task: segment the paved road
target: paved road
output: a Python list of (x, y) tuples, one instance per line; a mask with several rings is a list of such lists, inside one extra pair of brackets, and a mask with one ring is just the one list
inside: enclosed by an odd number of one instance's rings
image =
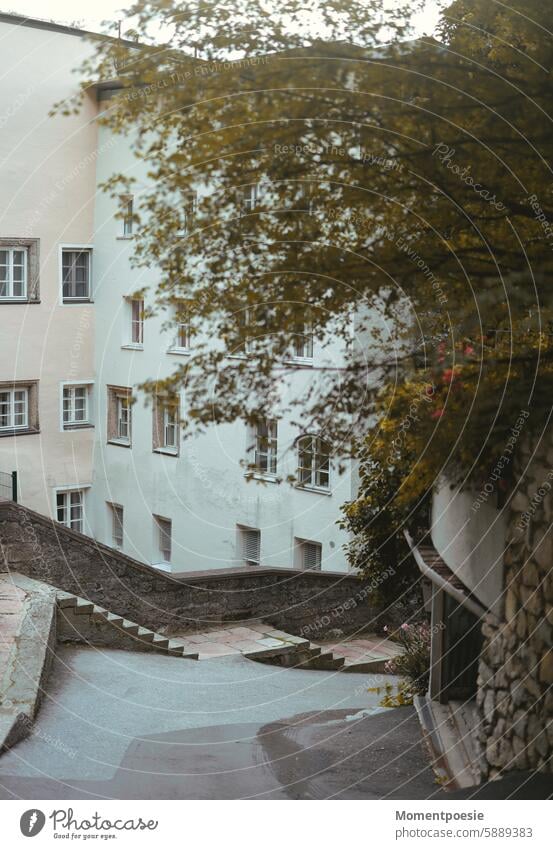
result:
[(47, 693), (32, 735), (0, 758), (0, 798), (427, 798), (441, 795), (421, 750), (418, 724), (411, 708), (372, 713), (381, 697), (366, 690), (380, 681), (377, 676), (285, 669), (254, 663), (238, 655), (199, 663), (170, 657), (109, 650), (62, 647), (48, 682)]

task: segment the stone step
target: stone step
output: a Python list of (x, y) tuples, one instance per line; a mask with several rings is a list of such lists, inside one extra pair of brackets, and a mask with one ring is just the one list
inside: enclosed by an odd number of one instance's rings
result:
[[(99, 645), (110, 645), (109, 632), (102, 632), (103, 624), (120, 632), (121, 638), (113, 639), (114, 647), (133, 648), (125, 638), (130, 638), (140, 644), (140, 650), (147, 646), (154, 651), (172, 656), (198, 660), (199, 655), (193, 646), (170, 639), (106, 609), (87, 600), (66, 592), (57, 591), (57, 606), (64, 618), (66, 631), (59, 639), (71, 642), (80, 640), (93, 645), (97, 639)], [(82, 624), (77, 625), (74, 615), (78, 615)], [(123, 642), (117, 645), (117, 640), (122, 638)]]
[(80, 598), (78, 598), (76, 603), (73, 608), (74, 613), (78, 615), (90, 615), (94, 610), (94, 605), (93, 603)]

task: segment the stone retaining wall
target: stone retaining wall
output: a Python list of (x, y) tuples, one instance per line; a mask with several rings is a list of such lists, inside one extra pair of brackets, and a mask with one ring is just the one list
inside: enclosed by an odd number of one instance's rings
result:
[(155, 631), (164, 626), (170, 631), (185, 626), (204, 628), (208, 623), (233, 622), (258, 618), (286, 631), (316, 640), (337, 627), (349, 633), (362, 629), (374, 629), (376, 611), (371, 609), (369, 602), (370, 588), (355, 576), (321, 572), (303, 572), (291, 569), (258, 568), (217, 570), (211, 572), (170, 574), (154, 569), (13, 502), (1, 502), (0, 507), (0, 552), (4, 566), (90, 600)]
[(553, 773), (553, 650), (553, 550), (551, 525), (553, 517), (553, 452), (551, 439), (545, 439), (537, 448), (534, 441), (528, 440), (521, 445), (515, 469), (518, 488), (511, 502), (507, 538), (508, 544), (504, 560), (506, 594), (504, 615), (498, 625), (490, 619), (482, 626), (485, 640), (480, 662), (478, 702), (483, 718), (480, 742), (483, 754), (482, 770), (484, 778), (494, 778), (507, 769), (537, 769)]

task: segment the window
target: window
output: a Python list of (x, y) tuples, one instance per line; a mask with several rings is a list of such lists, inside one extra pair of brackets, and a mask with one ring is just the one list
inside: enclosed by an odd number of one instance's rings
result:
[(124, 539), (123, 528), (123, 507), (116, 504), (109, 504), (112, 522), (112, 545), (117, 548), (122, 548)]
[(293, 358), (303, 360), (312, 360), (313, 356), (313, 334), (311, 324), (307, 323), (300, 326), (293, 337)]
[(16, 247), (0, 247), (0, 299), (5, 300), (27, 299), (28, 256), (26, 248)]
[(144, 338), (144, 299), (130, 299), (131, 313), (131, 343), (133, 344), (142, 345)]
[(38, 382), (28, 383), (12, 382), (8, 383), (0, 383), (0, 436), (16, 435), (20, 433), (37, 433), (39, 429), (38, 422)]
[(298, 438), (298, 481), (301, 486), (328, 489), (330, 484), (330, 447), (324, 440), (317, 436), (308, 435)]
[(185, 235), (190, 233), (193, 229), (197, 210), (197, 197), (195, 193), (193, 193), (185, 197), (183, 208), (183, 225), (182, 230)]
[(167, 563), (171, 563), (172, 545), (172, 524), (171, 520), (157, 516), (154, 517), (157, 527), (159, 552), (162, 562)]
[(72, 385), (67, 385), (63, 387), (63, 429), (77, 428), (86, 425), (90, 423), (89, 400), (90, 387), (87, 385), (76, 386)]
[(155, 400), (153, 413), (154, 417), (153, 430), (153, 451), (165, 451), (169, 453), (177, 454), (179, 447), (179, 406), (178, 399), (173, 396), (167, 396), (158, 395)]
[(35, 303), (39, 302), (39, 239), (19, 238), (0, 238), (0, 302), (18, 302)]
[(108, 418), (107, 429), (108, 441), (117, 444), (131, 446), (132, 430), (132, 397), (130, 389), (122, 387), (108, 387)]
[(243, 527), (239, 527), (239, 556), (246, 564), (253, 565), (260, 565), (260, 530)]
[(298, 540), (297, 544), (299, 551), (299, 568), (306, 570), (321, 570), (322, 566), (322, 545), (317, 542)]
[(176, 307), (175, 312), (175, 338), (171, 350), (179, 352), (188, 352), (191, 347), (191, 341), (192, 331), (189, 313), (185, 305)]
[(255, 453), (254, 462), (255, 470), (261, 473), (276, 475), (277, 471), (277, 449), (278, 445), (277, 436), (277, 420), (265, 420), (256, 424), (255, 433)]
[(128, 237), (132, 236), (133, 232), (133, 227), (134, 221), (133, 214), (134, 216), (133, 207), (133, 197), (129, 195), (124, 202), (123, 232), (123, 236)]
[(244, 197), (243, 202), (246, 213), (252, 213), (261, 201), (261, 187), (259, 183), (255, 183), (244, 187)]
[(62, 293), (64, 302), (81, 301), (90, 300), (91, 251), (88, 249), (62, 249)]
[(84, 490), (66, 490), (68, 491), (57, 492), (56, 499), (57, 521), (69, 528), (82, 533), (84, 532)]
[(0, 430), (23, 428), (28, 428), (28, 390), (25, 388), (22, 389), (0, 390)]

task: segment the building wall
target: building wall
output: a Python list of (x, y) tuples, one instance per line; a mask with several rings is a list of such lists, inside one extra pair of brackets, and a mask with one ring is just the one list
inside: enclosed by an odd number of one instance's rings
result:
[(451, 488), (446, 481), (435, 489), (432, 506), (432, 538), (434, 545), (449, 567), (476, 596), (482, 604), (497, 614), (501, 611), (503, 598), (503, 560), (506, 535), (507, 509), (498, 510), (496, 506), (496, 495), (494, 491), (483, 502), (477, 498), (477, 494), (471, 489)]
[[(161, 327), (168, 318), (166, 312), (145, 320), (143, 351), (123, 347), (129, 339), (129, 316), (125, 296), (144, 287), (151, 288), (145, 302), (152, 304), (152, 292), (159, 280), (155, 269), (132, 269), (129, 263), (133, 242), (122, 238), (122, 221), (115, 218), (116, 202), (101, 192), (97, 198), (94, 243), (97, 296), (96, 349), (96, 377), (98, 405), (95, 452), (95, 483), (91, 495), (91, 521), (99, 540), (112, 544), (112, 520), (107, 502), (123, 505), (125, 529), (124, 551), (150, 564), (158, 560), (155, 515), (172, 520), (174, 570), (220, 568), (229, 564), (242, 565), (237, 538), (237, 525), (261, 529), (261, 558), (263, 565), (297, 566), (294, 539), (322, 542), (322, 569), (347, 570), (343, 547), (348, 535), (335, 525), (340, 516), (340, 505), (351, 497), (350, 471), (340, 475), (335, 467), (330, 494), (301, 491), (287, 483), (248, 481), (240, 461), (246, 459), (248, 436), (244, 423), (211, 427), (206, 434), (182, 442), (179, 457), (161, 455), (152, 451), (152, 410), (140, 395), (134, 407), (132, 449), (107, 443), (107, 385), (134, 387), (146, 379), (167, 377), (185, 359), (169, 352), (174, 333)], [(138, 178), (137, 193), (145, 179), (132, 155), (129, 138), (113, 138), (106, 128), (100, 128), (97, 182), (101, 182), (118, 170)], [(279, 475), (296, 472), (296, 452), (292, 445), (299, 431), (286, 420), (279, 422)], [(295, 380), (294, 392), (301, 390), (301, 382), (313, 380), (313, 371), (301, 369)], [(335, 363), (340, 354), (338, 347), (324, 353)], [(315, 349), (315, 362), (322, 362), (323, 351)], [(186, 397), (182, 398), (181, 411), (186, 416)]]
[(60, 431), (60, 382), (93, 378), (94, 304), (64, 306), (60, 304), (59, 244), (88, 244), (92, 242), (95, 183), (96, 107), (94, 100), (87, 98), (79, 116), (49, 118), (51, 105), (75, 92), (77, 79), (71, 70), (80, 64), (88, 49), (82, 39), (74, 35), (1, 22), (0, 27), (2, 50), (2, 82), (0, 86), (0, 182), (3, 190), (0, 212), (0, 239), (40, 239), (40, 302), (15, 304), (0, 302), (0, 383), (16, 380), (39, 380), (38, 396), (40, 433), (0, 437), (0, 470), (19, 472), (20, 497), (23, 503), (46, 514), (53, 508), (55, 487), (91, 483), (93, 436), (92, 430)]

